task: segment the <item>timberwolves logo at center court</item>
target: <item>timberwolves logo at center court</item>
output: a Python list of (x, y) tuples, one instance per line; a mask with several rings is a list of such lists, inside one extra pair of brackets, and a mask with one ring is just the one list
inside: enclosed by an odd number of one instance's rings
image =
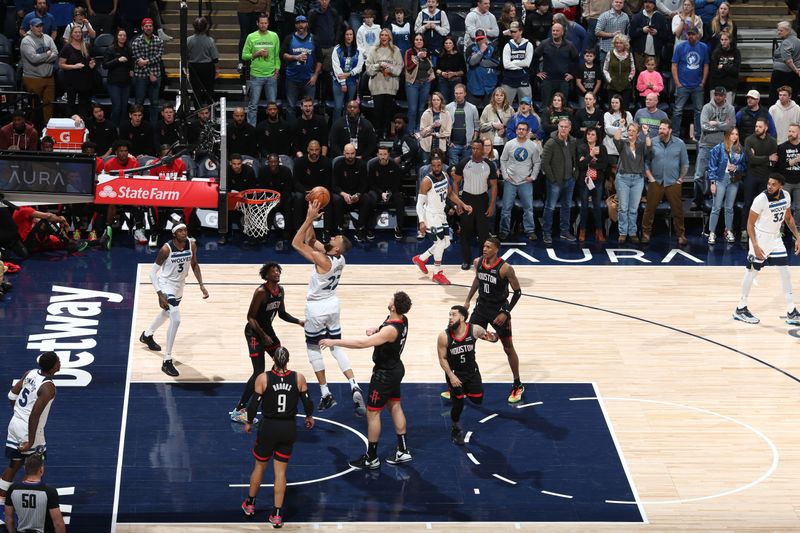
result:
[(524, 147), (519, 147), (514, 150), (513, 155), (514, 159), (519, 162), (522, 162), (528, 159), (529, 155), (528, 150)]

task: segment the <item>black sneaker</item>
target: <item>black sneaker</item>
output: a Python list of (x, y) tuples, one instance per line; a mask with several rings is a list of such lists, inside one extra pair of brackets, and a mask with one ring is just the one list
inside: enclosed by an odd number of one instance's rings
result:
[(355, 411), (357, 415), (362, 417), (366, 415), (366, 408), (363, 397), (363, 394), (360, 388), (357, 387), (352, 390), (352, 396), (354, 404)]
[(507, 240), (509, 236), (507, 233), (503, 233), (501, 232), (498, 236), (499, 240), (501, 241), (505, 241)]
[(329, 393), (323, 397), (322, 397), (318, 405), (318, 409), (319, 411), (328, 409), (334, 407), (337, 403), (333, 397), (331, 393)]
[(456, 427), (452, 427), (451, 431), (451, 435), (450, 437), (452, 442), (457, 445), (462, 446), (465, 444), (464, 437), (462, 433), (460, 428)]
[(380, 461), (377, 457), (371, 460), (366, 453), (357, 459), (353, 460), (348, 463), (351, 467), (359, 469), (368, 469), (372, 470), (376, 469), (380, 467)]
[(163, 362), (161, 369), (164, 373), (172, 377), (176, 377), (179, 376), (179, 372), (174, 366), (171, 359), (170, 359)]
[(465, 262), (461, 264), (461, 270), (470, 270), (471, 265), (467, 262)]
[(786, 319), (786, 323), (792, 325), (800, 325), (800, 313), (795, 307), (791, 312), (787, 313)]
[(736, 309), (732, 317), (736, 320), (751, 324), (756, 324), (761, 321), (751, 313), (746, 306), (745, 307)]
[(354, 239), (355, 237), (356, 242), (362, 243), (366, 241), (367, 239), (364, 230), (358, 230), (356, 233)]
[(155, 342), (153, 336), (146, 336), (144, 330), (139, 338), (140, 342), (146, 344), (148, 348), (153, 351), (161, 351), (161, 346)]
[(368, 231), (367, 229), (366, 236), (369, 241), (375, 240), (376, 236), (374, 232), (374, 230), (370, 229)]
[(396, 227), (394, 231), (394, 238), (397, 240), (401, 240), (404, 238), (404, 234), (402, 229), (398, 227)]

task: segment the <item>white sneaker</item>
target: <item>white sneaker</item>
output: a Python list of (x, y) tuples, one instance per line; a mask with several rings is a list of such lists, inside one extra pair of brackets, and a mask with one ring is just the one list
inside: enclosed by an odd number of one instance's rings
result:
[(148, 241), (148, 247), (153, 248), (157, 247), (158, 243), (158, 238), (156, 234), (151, 234)]
[(708, 244), (710, 245), (714, 245), (716, 242), (716, 236), (713, 232), (709, 234), (708, 239)]
[(386, 457), (386, 462), (392, 465), (409, 462), (413, 459), (409, 449), (402, 453), (400, 450), (396, 450), (395, 454), (387, 458)]
[(159, 28), (158, 32), (157, 33), (159, 38), (166, 42), (173, 40), (173, 37), (170, 36), (164, 32), (163, 28)]
[(142, 244), (147, 244), (148, 240), (143, 229), (139, 228), (134, 231), (134, 239), (137, 243)]
[(735, 241), (735, 237), (734, 233), (730, 230), (726, 230), (724, 236), (725, 234), (725, 239), (727, 243), (734, 243)]

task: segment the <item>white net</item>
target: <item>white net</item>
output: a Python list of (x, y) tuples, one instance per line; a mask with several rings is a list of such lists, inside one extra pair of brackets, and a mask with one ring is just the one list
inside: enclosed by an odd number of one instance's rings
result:
[(238, 204), (237, 208), (243, 213), (243, 231), (245, 235), (255, 238), (264, 238), (268, 233), (268, 219), (270, 211), (277, 206), (280, 199), (280, 193), (271, 190), (261, 189), (246, 190), (241, 192), (241, 199)]

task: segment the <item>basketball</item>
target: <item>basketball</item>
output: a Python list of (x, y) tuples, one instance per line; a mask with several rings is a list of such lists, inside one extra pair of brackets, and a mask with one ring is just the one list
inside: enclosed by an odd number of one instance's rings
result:
[(329, 203), (330, 199), (330, 193), (327, 188), (320, 186), (316, 186), (306, 195), (306, 199), (310, 202), (316, 201), (320, 204), (320, 209), (325, 207)]

